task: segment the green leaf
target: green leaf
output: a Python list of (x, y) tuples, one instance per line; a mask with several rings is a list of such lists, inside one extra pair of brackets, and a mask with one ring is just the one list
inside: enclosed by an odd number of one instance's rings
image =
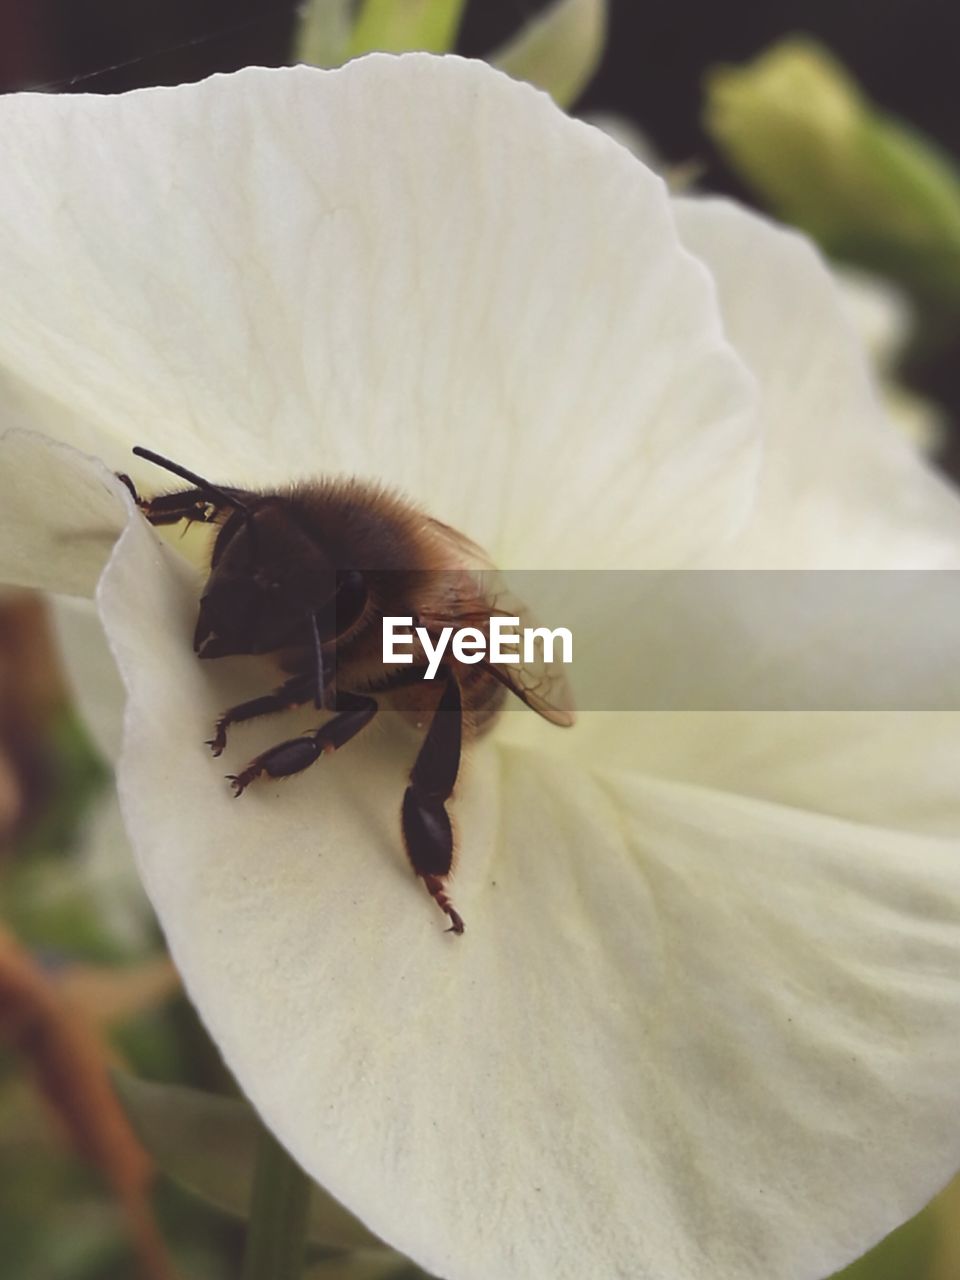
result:
[(866, 1254), (841, 1272), (836, 1273), (832, 1280), (906, 1280), (920, 1280), (931, 1275), (938, 1242), (937, 1228), (929, 1207), (888, 1236)]
[(452, 49), (456, 41), (466, 0), (365, 0), (350, 40), (349, 53), (351, 57), (377, 50), (396, 53), (413, 50), (443, 53)]
[(312, 1184), (301, 1167), (261, 1122), (259, 1130), (257, 1154), (241, 1280), (299, 1280), (302, 1274), (305, 1252), (307, 1217)]
[(402, 1255), (388, 1249), (374, 1250), (360, 1250), (322, 1261), (309, 1268), (304, 1274), (304, 1280), (430, 1280), (427, 1275)]
[[(246, 1102), (184, 1087), (150, 1082), (116, 1071), (113, 1078), (120, 1100), (140, 1140), (158, 1165), (173, 1181), (206, 1202), (241, 1219), (247, 1219), (252, 1194), (260, 1128), (258, 1118)], [(309, 1241), (335, 1249), (382, 1248), (382, 1243), (323, 1189), (313, 1184), (308, 1213), (307, 1234)]]
[(792, 38), (777, 44), (748, 66), (717, 68), (706, 79), (705, 127), (730, 164), (779, 216), (810, 233), (834, 256), (891, 277), (930, 304), (953, 311), (960, 311), (960, 174), (950, 159), (922, 136), (870, 104), (844, 68), (826, 51), (808, 39)]
[(353, 0), (308, 0), (300, 12), (294, 43), (293, 61), (321, 67), (336, 67), (348, 60), (354, 7)]
[(608, 26), (608, 0), (556, 0), (553, 4), (529, 23), (513, 38), (487, 59), (514, 78), (528, 81), (550, 93), (559, 106), (568, 107), (578, 98), (594, 74), (603, 56)]

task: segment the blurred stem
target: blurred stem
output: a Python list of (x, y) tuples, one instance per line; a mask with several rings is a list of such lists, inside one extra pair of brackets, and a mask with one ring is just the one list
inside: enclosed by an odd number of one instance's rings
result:
[(108, 1070), (108, 1049), (100, 1035), (65, 997), (29, 951), (0, 924), (0, 1049), (9, 1047), (23, 1056), (31, 1071), (36, 1087), (63, 1122), (79, 1154), (98, 1167), (111, 1185), (124, 1211), (139, 1261), (139, 1274), (146, 1280), (173, 1280), (175, 1273), (156, 1223), (149, 1198), (152, 1169), (150, 1160), (133, 1131), (114, 1092)]
[(307, 1176), (266, 1128), (261, 1123), (248, 1226), (242, 1280), (298, 1280), (302, 1272), (305, 1245), (310, 1182)]

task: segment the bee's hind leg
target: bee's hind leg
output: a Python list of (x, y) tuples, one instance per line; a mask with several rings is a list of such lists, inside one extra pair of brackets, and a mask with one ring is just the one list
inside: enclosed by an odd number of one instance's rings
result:
[(374, 698), (340, 691), (337, 696), (336, 707), (338, 713), (318, 730), (284, 742), (270, 748), (253, 759), (239, 775), (228, 775), (237, 798), (253, 780), (262, 775), (279, 778), (291, 776), (306, 769), (324, 754), (331, 753), (347, 743), (372, 720), (379, 707)]
[(452, 867), (454, 848), (453, 831), (445, 805), (453, 791), (459, 770), (462, 739), (462, 705), (459, 685), (454, 673), (448, 673), (447, 682), (410, 775), (410, 785), (405, 793), (402, 809), (402, 827), (408, 857), (415, 872), (422, 878), (427, 889), (452, 922), (449, 931), (458, 934), (464, 933), (464, 922), (446, 894), (445, 881)]

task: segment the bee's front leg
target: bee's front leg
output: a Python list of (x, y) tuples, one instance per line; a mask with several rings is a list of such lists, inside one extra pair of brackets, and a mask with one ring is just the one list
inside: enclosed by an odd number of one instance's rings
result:
[(337, 714), (319, 729), (311, 733), (280, 743), (254, 758), (239, 775), (228, 775), (236, 797), (240, 796), (252, 781), (263, 774), (277, 779), (291, 776), (307, 768), (323, 755), (331, 753), (347, 743), (372, 720), (378, 709), (375, 699), (362, 695), (342, 692), (337, 695)]
[(117, 477), (130, 492), (139, 510), (152, 525), (176, 524), (184, 520), (195, 522), (208, 523), (215, 519), (219, 508), (203, 490), (195, 488), (151, 498), (142, 498), (130, 477), (124, 473), (116, 473)]
[(214, 737), (206, 742), (215, 757), (220, 756), (226, 745), (226, 731), (230, 725), (266, 715), (273, 714), (300, 706), (316, 697), (316, 677), (311, 674), (307, 676), (300, 675), (293, 677), (271, 693), (228, 708), (216, 722)]

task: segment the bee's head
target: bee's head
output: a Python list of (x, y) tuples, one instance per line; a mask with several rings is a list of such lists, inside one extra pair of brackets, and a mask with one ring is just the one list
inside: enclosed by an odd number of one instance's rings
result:
[(211, 512), (205, 519), (222, 523), (214, 545), (211, 569), (201, 600), (192, 647), (201, 658), (269, 653), (288, 646), (333, 639), (357, 623), (366, 606), (366, 584), (361, 573), (346, 571), (326, 551), (322, 541), (304, 530), (288, 497), (220, 487), (154, 452), (138, 447), (133, 452), (190, 482), (210, 502)]
[(285, 499), (268, 495), (229, 515), (215, 542), (210, 574), (201, 599), (193, 649), (201, 658), (269, 653), (289, 645), (313, 643), (313, 616), (317, 617), (324, 640), (337, 636), (336, 609), (347, 602), (347, 614), (356, 614), (356, 592), (363, 589), (360, 574), (344, 574), (320, 545), (298, 526)]

